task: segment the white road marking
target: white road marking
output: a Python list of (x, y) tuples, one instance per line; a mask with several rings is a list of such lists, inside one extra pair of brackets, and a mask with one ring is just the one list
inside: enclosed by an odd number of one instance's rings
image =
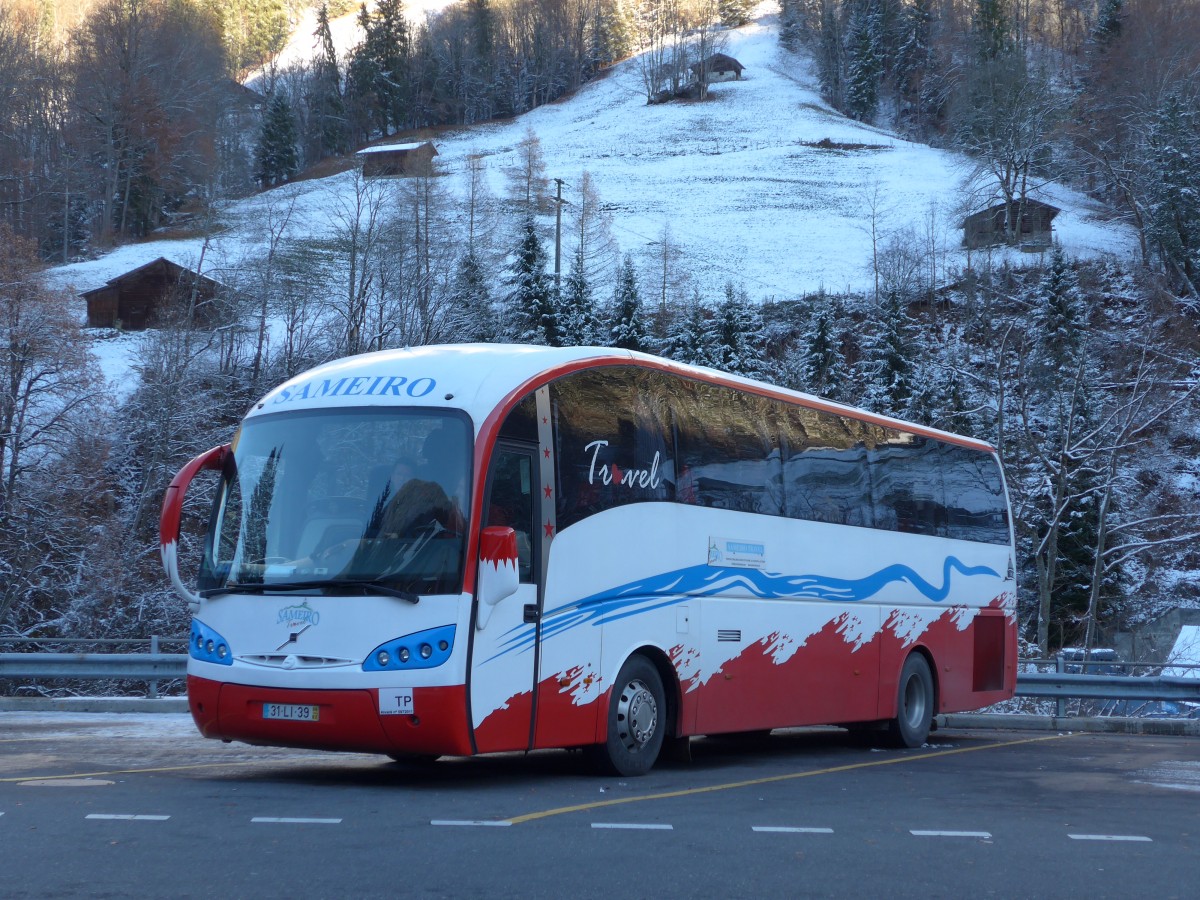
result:
[(639, 830), (673, 830), (673, 826), (669, 824), (641, 823), (597, 823), (595, 822), (590, 824), (593, 829), (616, 829)]
[(253, 817), (251, 821), (255, 823), (294, 824), (341, 824), (342, 818), (306, 818), (284, 817)]
[(961, 831), (925, 830), (910, 830), (911, 835), (925, 837), (961, 837), (989, 839), (993, 836), (989, 832)]
[(431, 820), (430, 824), (436, 826), (470, 826), (493, 827), (506, 827), (511, 826), (512, 822), (505, 820)]
[(1136, 842), (1152, 842), (1152, 839), (1146, 836), (1128, 835), (1083, 834), (1069, 834), (1068, 837), (1074, 840), (1099, 841)]
[(169, 815), (124, 814), (123, 814), (89, 814), (84, 818), (94, 820), (110, 820), (133, 821), (166, 821), (170, 819)]
[(796, 827), (774, 826), (753, 826), (751, 831), (765, 833), (809, 833), (830, 834), (834, 833), (833, 828), (815, 827)]
[(28, 779), (17, 782), (19, 786), (38, 787), (73, 787), (108, 786), (114, 783), (110, 780), (91, 778), (52, 778), (48, 779)]

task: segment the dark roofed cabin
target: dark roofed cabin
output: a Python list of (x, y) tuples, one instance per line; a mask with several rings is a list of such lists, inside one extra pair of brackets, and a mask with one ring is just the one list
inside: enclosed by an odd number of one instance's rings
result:
[(214, 299), (226, 289), (219, 283), (161, 257), (149, 263), (110, 280), (104, 286), (81, 293), (87, 305), (89, 327), (120, 327), (127, 330), (141, 330), (157, 324), (165, 311), (174, 304), (188, 302), (194, 286), (197, 298), (195, 319), (210, 323), (216, 316)]
[(699, 62), (691, 64), (690, 69), (698, 81), (707, 73), (707, 82), (734, 79), (740, 79), (745, 67), (734, 58), (722, 53), (716, 53)]
[[(963, 223), (963, 246), (972, 249), (1006, 244), (1006, 204), (999, 204), (966, 217)], [(1050, 246), (1052, 240), (1052, 222), (1060, 211), (1057, 207), (1035, 200), (1026, 199), (1021, 217), (1018, 239), (1015, 244), (1039, 249)]]
[(371, 146), (355, 153), (362, 163), (363, 177), (396, 177), (431, 174), (433, 166), (433, 157), (437, 155), (437, 150), (431, 142)]

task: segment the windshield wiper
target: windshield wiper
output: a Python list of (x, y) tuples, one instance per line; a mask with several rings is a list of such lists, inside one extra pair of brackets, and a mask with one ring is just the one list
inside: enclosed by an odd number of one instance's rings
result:
[(234, 593), (246, 593), (259, 594), (271, 592), (282, 592), (298, 590), (312, 590), (328, 588), (359, 590), (366, 594), (373, 594), (398, 598), (413, 604), (419, 603), (421, 598), (415, 593), (390, 587), (378, 581), (349, 579), (328, 579), (320, 580), (261, 583), (229, 583), (222, 587), (201, 591), (200, 595), (205, 598)]

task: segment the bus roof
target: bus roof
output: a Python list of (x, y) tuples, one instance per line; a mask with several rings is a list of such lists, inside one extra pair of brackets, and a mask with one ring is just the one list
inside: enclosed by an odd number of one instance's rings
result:
[(590, 347), (557, 348), (512, 344), (446, 344), (382, 351), (343, 358), (306, 371), (275, 388), (252, 407), (247, 417), (304, 409), (399, 405), (461, 409), (471, 417), (477, 429), (500, 404), (556, 377), (596, 365), (638, 365), (847, 415), (889, 427), (933, 437), (988, 452), (994, 449), (985, 442), (865, 411), (756, 380), (703, 367), (687, 365), (645, 353), (612, 348)]

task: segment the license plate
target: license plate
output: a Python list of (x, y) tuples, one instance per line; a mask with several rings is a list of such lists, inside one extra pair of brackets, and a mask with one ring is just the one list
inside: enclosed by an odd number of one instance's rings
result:
[(270, 719), (315, 722), (319, 721), (319, 705), (279, 704), (263, 703), (263, 719)]

